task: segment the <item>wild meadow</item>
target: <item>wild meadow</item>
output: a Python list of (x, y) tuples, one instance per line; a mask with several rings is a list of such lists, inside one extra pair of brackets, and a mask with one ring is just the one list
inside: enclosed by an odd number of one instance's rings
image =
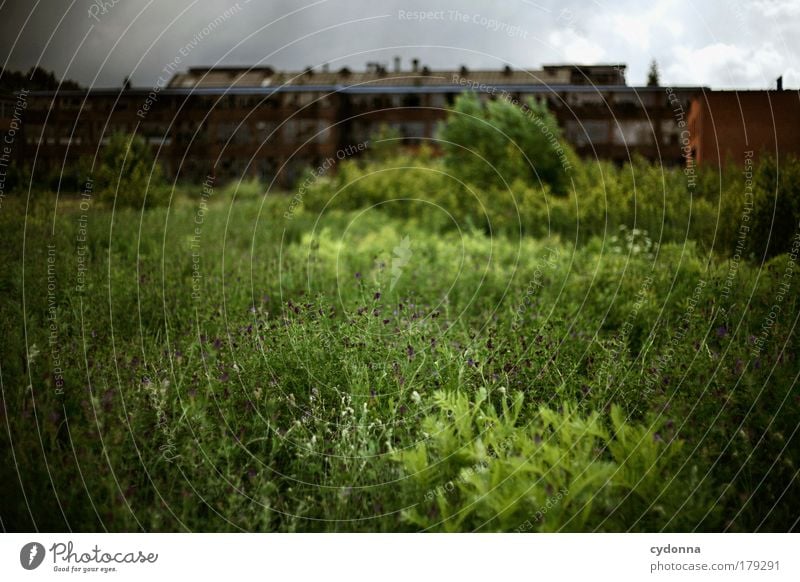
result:
[(3, 199), (0, 291), (2, 401), (0, 517), (6, 530), (85, 531), (784, 531), (796, 529), (800, 514), (798, 350), (798, 164), (782, 165), (778, 174), (768, 159), (755, 168), (750, 198), (740, 164), (725, 172), (704, 171), (690, 192), (684, 171), (634, 160), (623, 167), (575, 160), (566, 179), (543, 185), (504, 168), (502, 183), (452, 172), (452, 158), (376, 149), (372, 158), (340, 161), (334, 173), (314, 177), (302, 194), (269, 191), (259, 183), (169, 188), (159, 204), (115, 204), (116, 197), (25, 192)]

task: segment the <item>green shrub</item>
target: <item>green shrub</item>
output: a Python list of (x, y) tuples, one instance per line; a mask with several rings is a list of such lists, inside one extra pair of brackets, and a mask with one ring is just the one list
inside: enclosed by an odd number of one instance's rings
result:
[(116, 133), (111, 135), (107, 144), (103, 146), (96, 173), (95, 190), (98, 199), (122, 208), (126, 207), (138, 209), (163, 205), (169, 201), (170, 191), (163, 178), (163, 172), (153, 153), (143, 137), (132, 134)]
[(754, 179), (755, 183), (753, 204), (754, 208), (750, 238), (750, 246), (755, 257), (759, 260), (763, 257), (770, 258), (791, 251), (793, 239), (800, 231), (800, 160), (788, 157), (777, 160), (774, 156), (762, 155), (755, 171)]
[(523, 104), (513, 103), (507, 99), (498, 99), (483, 105), (474, 93), (468, 92), (458, 98), (439, 134), (445, 154), (445, 166), (458, 178), (482, 188), (503, 189), (518, 179), (531, 185), (546, 184), (558, 193), (567, 192), (569, 182), (568, 173), (576, 157), (562, 137), (554, 116), (548, 111), (546, 105), (532, 99)]
[(710, 508), (708, 497), (700, 493), (687, 500), (685, 490), (699, 480), (694, 469), (679, 472), (682, 444), (679, 440), (664, 441), (658, 420), (645, 424), (629, 423), (621, 409), (613, 405), (607, 418), (596, 411), (585, 415), (577, 411), (577, 405), (563, 402), (559, 412), (543, 406), (526, 414), (522, 395), (494, 394), (494, 406), (483, 388), (471, 400), (466, 394), (438, 392), (434, 395), (436, 410), (422, 421), (424, 441), (397, 455), (407, 474), (404, 484), (418, 500), (403, 516), (416, 526), (428, 530), (457, 531), (650, 531), (663, 526), (667, 518), (679, 515), (670, 529), (693, 528)]

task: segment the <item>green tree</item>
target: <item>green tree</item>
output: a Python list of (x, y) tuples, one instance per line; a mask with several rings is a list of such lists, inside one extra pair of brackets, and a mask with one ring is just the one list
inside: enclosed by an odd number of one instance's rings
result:
[(504, 98), (482, 104), (474, 93), (468, 92), (459, 97), (439, 133), (445, 155), (445, 163), (449, 171), (457, 178), (485, 188), (494, 187), (503, 188), (516, 180), (547, 184), (556, 192), (563, 193), (567, 191), (568, 173), (576, 162), (576, 156), (563, 139), (555, 118), (544, 104), (532, 99), (523, 104), (518, 104)]
[(138, 208), (162, 205), (169, 200), (169, 191), (164, 181), (163, 172), (146, 141), (140, 136), (134, 134), (116, 133), (111, 135), (108, 144), (104, 146), (98, 168), (95, 188), (99, 199), (114, 203), (118, 206)]
[(647, 86), (654, 87), (660, 86), (659, 70), (658, 69), (657, 63), (654, 58), (651, 62), (650, 67), (648, 71), (647, 82)]

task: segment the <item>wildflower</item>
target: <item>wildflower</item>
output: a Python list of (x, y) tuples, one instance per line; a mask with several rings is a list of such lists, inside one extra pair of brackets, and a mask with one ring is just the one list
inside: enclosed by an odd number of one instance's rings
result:
[(726, 336), (727, 334), (727, 327), (725, 326), (721, 326), (717, 328), (716, 333), (718, 337), (722, 338)]
[(415, 404), (419, 404), (421, 402), (421, 398), (420, 394), (416, 391), (413, 391), (411, 395), (411, 399)]
[(407, 354), (409, 359), (413, 359), (415, 354), (415, 351), (413, 347), (409, 344), (408, 346), (407, 344)]

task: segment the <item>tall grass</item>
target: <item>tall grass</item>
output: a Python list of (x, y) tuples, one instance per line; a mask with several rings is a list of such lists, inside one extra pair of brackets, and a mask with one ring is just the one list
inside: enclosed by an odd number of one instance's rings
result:
[[(317, 181), (299, 209), (287, 218), (288, 197), (174, 198), (170, 206), (140, 212), (38, 197), (28, 205), (8, 198), (0, 216), (3, 303), (0, 307), (2, 395), (0, 514), (7, 529), (81, 530), (334, 531), (786, 530), (793, 527), (798, 511), (797, 293), (781, 293), (792, 257), (780, 254), (763, 265), (718, 257), (730, 212), (718, 208), (739, 203), (699, 191), (689, 211), (677, 186), (680, 175), (639, 168), (634, 190), (628, 170), (602, 165), (575, 179), (577, 193), (562, 198), (519, 184), (510, 192), (461, 192), (436, 163), (413, 158), (378, 167), (344, 163), (338, 176)], [(765, 333), (764, 326), (780, 294), (782, 311)]]

